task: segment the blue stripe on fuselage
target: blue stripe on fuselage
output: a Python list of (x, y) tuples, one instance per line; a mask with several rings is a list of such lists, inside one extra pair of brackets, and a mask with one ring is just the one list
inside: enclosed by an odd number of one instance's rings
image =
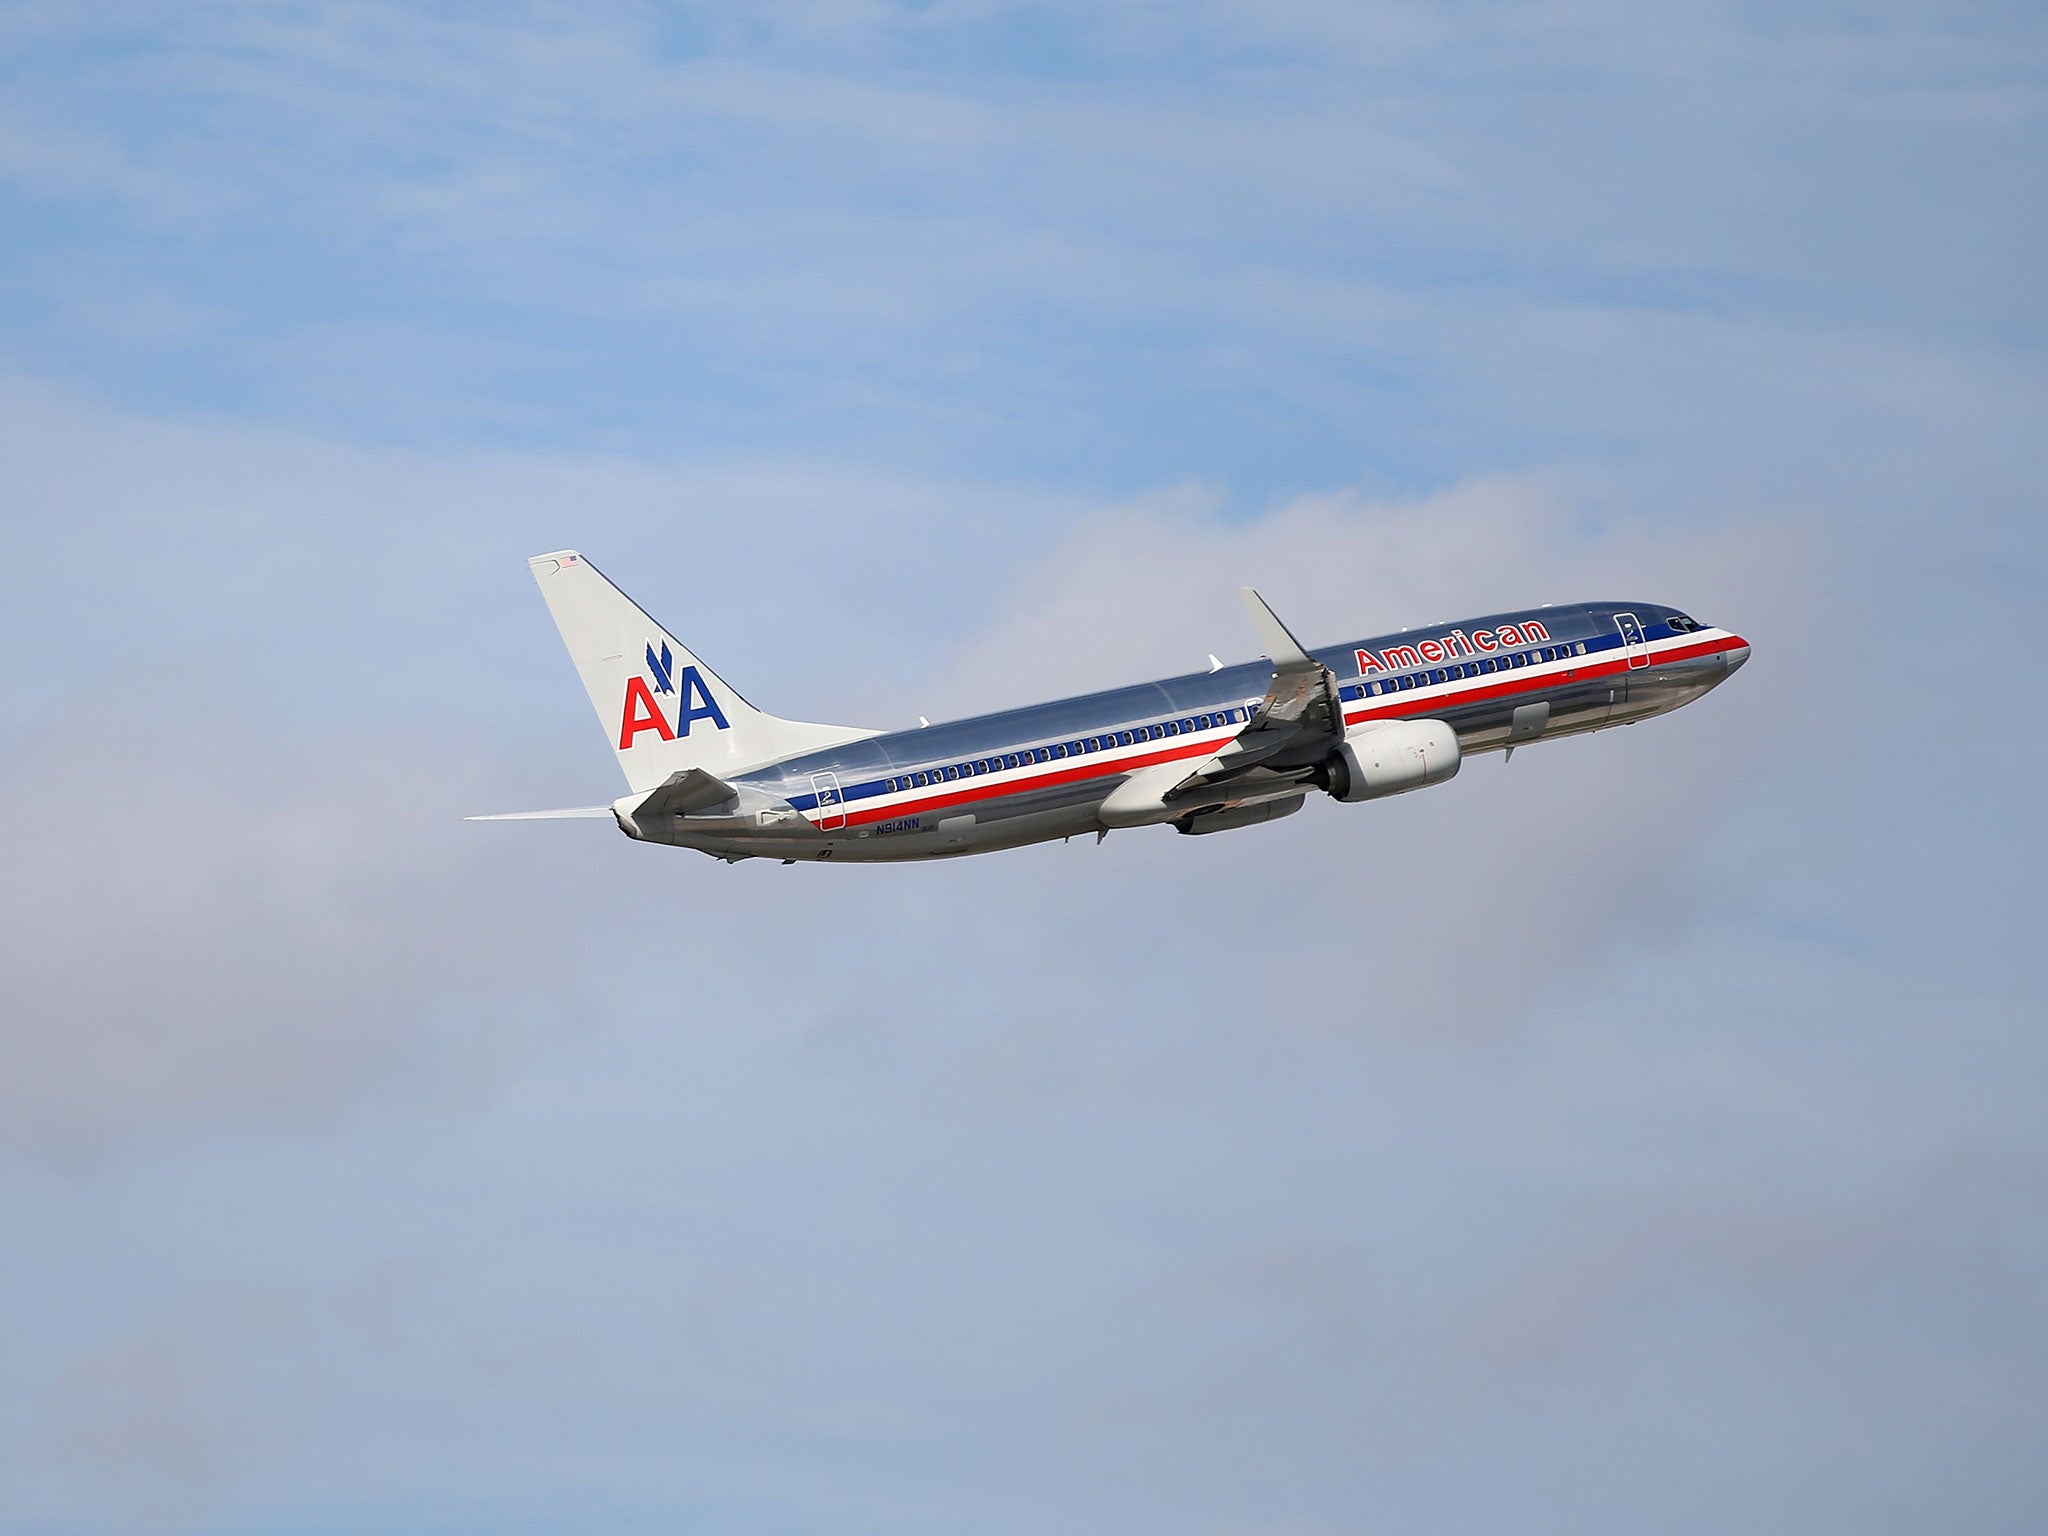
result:
[[(819, 806), (811, 776), (829, 772), (838, 779), (841, 804), (848, 805), (893, 793), (889, 781), (1039, 749), (1236, 708), (1242, 710), (1262, 699), (1273, 674), (1264, 659), (1211, 672), (1196, 673), (875, 737), (784, 762), (739, 778), (782, 798), (800, 811)], [(1450, 637), (1541, 623), (1549, 640), (1499, 649), (1502, 657), (1550, 644), (1586, 645), (1586, 655), (1620, 648), (1625, 643), (1613, 619), (1616, 612), (1636, 613), (1650, 641), (1672, 638), (1671, 609), (1656, 604), (1598, 603), (1544, 607), (1419, 628), (1312, 651), (1342, 682), (1347, 703), (1357, 697), (1357, 684), (1471, 663), (1473, 651), (1425, 667), (1361, 673), (1357, 658), (1362, 649), (1380, 657), (1390, 647), (1450, 644)], [(918, 787), (934, 789), (982, 776), (969, 775)]]

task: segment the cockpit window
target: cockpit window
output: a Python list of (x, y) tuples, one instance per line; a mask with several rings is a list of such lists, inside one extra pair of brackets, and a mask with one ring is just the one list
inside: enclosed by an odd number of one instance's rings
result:
[(1679, 633), (1688, 633), (1697, 631), (1702, 627), (1697, 621), (1683, 614), (1672, 614), (1667, 621), (1668, 627), (1673, 631)]

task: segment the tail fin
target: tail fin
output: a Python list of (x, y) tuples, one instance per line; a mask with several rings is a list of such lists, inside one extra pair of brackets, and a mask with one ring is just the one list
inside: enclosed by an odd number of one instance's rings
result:
[(576, 552), (560, 551), (532, 558), (528, 563), (633, 791), (648, 791), (679, 771), (698, 768), (723, 776), (876, 734), (871, 730), (788, 721), (756, 710)]

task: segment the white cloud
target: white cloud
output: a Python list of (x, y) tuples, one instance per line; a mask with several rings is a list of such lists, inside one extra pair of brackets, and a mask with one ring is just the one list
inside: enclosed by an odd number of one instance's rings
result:
[(199, 1128), (318, 1135), (379, 1095), (459, 1102), (491, 1087), (523, 1056), (535, 1032), (558, 1028), (577, 987), (589, 935), (575, 905), (553, 893), (562, 843), (494, 844), (458, 822), (468, 772), (480, 783), (507, 781), (453, 742), (377, 729), (345, 736), (267, 719), (136, 700), (98, 688), (0, 756), (0, 851), (10, 875), (0, 899), (0, 1159), (86, 1170)]
[[(1561, 977), (1592, 969), (1617, 946), (1664, 933), (1690, 906), (1696, 856), (1733, 789), (1770, 773), (1781, 755), (1813, 744), (1799, 720), (1814, 707), (1792, 659), (1822, 619), (1805, 533), (1793, 524), (1733, 520), (1680, 528), (1588, 513), (1584, 498), (1560, 482), (1498, 478), (1406, 503), (1347, 493), (1303, 497), (1243, 522), (1224, 519), (1216, 497), (1195, 487), (1157, 495), (1087, 523), (1017, 575), (932, 693), (934, 716), (1201, 669), (1209, 650), (1232, 662), (1257, 652), (1235, 588), (1252, 583), (1311, 646), (1547, 601), (1635, 599), (1676, 603), (1754, 639), (1761, 659), (1723, 690), (1668, 719), (1526, 751), (1507, 767), (1496, 753), (1472, 759), (1451, 785), (1394, 801), (1350, 808), (1320, 799), (1290, 821), (1200, 841), (1148, 834), (1140, 866), (1159, 885), (1134, 923), (1236, 933), (1260, 963), (1302, 978), (1326, 963), (1332, 989), (1307, 1020), (1416, 1038), (1513, 1028)], [(1077, 929), (1112, 920), (1109, 902), (1071, 896)]]

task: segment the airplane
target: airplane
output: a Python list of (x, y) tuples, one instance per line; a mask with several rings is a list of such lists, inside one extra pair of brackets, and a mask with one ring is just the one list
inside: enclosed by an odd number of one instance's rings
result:
[(609, 805), (472, 817), (469, 821), (611, 817), (629, 838), (697, 850), (723, 860), (865, 863), (947, 858), (1160, 823), (1194, 836), (1261, 824), (1296, 813), (1313, 791), (1352, 804), (1437, 786), (1455, 777), (1465, 756), (1638, 722), (1700, 698), (1748, 661), (1748, 642), (1667, 606), (1645, 602), (1548, 605), (1308, 651), (1251, 587), (1242, 591), (1265, 658), (1143, 684), (896, 732), (784, 720), (755, 708), (574, 550), (534, 556), (529, 565), (631, 789)]

